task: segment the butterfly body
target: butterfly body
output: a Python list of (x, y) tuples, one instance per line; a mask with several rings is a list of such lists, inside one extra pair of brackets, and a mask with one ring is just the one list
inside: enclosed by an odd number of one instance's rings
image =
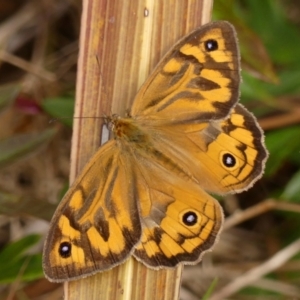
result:
[(239, 56), (234, 28), (226, 22), (214, 22), (201, 27), (179, 41), (163, 59), (137, 94), (128, 117), (122, 118), (115, 115), (107, 118), (113, 133), (113, 139), (104, 144), (91, 159), (71, 187), (60, 204), (52, 220), (44, 251), (44, 274), (52, 281), (61, 281), (79, 278), (114, 267), (125, 261), (131, 254), (149, 267), (156, 269), (198, 262), (204, 253), (212, 248), (222, 227), (223, 215), (220, 205), (208, 192), (221, 194), (241, 191), (250, 187), (262, 174), (267, 154), (264, 145), (262, 132), (252, 114), (237, 103), (239, 91)]
[(110, 120), (111, 124), (111, 126), (115, 139), (121, 141), (125, 142), (126, 141), (130, 143), (135, 143), (138, 148), (139, 144), (140, 146), (144, 146), (150, 142), (150, 137), (143, 129), (134, 119), (130, 118), (122, 118), (116, 117)]

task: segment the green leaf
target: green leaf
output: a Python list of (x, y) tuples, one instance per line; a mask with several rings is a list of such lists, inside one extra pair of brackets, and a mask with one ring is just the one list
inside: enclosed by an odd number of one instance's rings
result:
[(2, 269), (1, 266), (2, 266), (10, 261), (13, 261), (17, 259), (27, 250), (34, 245), (40, 240), (40, 236), (35, 234), (36, 235), (29, 235), (17, 241), (11, 243), (6, 246), (0, 253), (0, 269)]
[(300, 127), (298, 126), (291, 127), (285, 128), (267, 133), (266, 138), (266, 145), (268, 150), (270, 154), (269, 158), (267, 162), (266, 170), (265, 172), (266, 176), (270, 176), (276, 172), (282, 165), (285, 161), (293, 159), (293, 156), (300, 156), (300, 138), (299, 140), (300, 132)]
[(279, 197), (281, 198), (289, 201), (300, 202), (300, 170), (293, 175), (293, 176), (285, 187), (285, 188), (281, 196)]
[(74, 99), (72, 98), (62, 98), (64, 97), (58, 98), (48, 98), (43, 101), (41, 106), (46, 112), (54, 118), (57, 119), (66, 125), (72, 127), (73, 118), (74, 112)]
[[(247, 11), (244, 15), (247, 20), (247, 23), (261, 36), (265, 43), (273, 60), (274, 60), (278, 63), (292, 66), (296, 64), (299, 66), (300, 50), (300, 43), (298, 42), (299, 38), (299, 29), (288, 20), (286, 11), (282, 1), (267, 0), (259, 1), (247, 0), (245, 6)], [(267, 27), (266, 24), (266, 19), (267, 21)]]
[(202, 298), (202, 300), (208, 300), (210, 297), (212, 293), (215, 289), (216, 285), (218, 281), (218, 278), (215, 278), (210, 285), (205, 294)]
[(40, 239), (40, 235), (29, 235), (21, 239), (6, 246), (0, 253), (0, 283), (9, 283), (15, 281), (17, 278), (22, 281), (26, 281), (35, 279), (43, 277), (42, 262), (42, 254), (26, 255), (25, 252), (37, 243)]
[(37, 279), (43, 277), (42, 260), (42, 254), (36, 254), (34, 255), (29, 255), (25, 257), (21, 257), (16, 260), (7, 262), (5, 265), (0, 265), (1, 269), (0, 276), (0, 283), (5, 284), (13, 282), (17, 279), (21, 281), (28, 281)]

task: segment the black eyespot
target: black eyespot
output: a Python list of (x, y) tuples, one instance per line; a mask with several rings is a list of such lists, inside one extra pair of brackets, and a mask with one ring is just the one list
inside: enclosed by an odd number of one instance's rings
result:
[(218, 42), (216, 40), (210, 39), (211, 40), (207, 40), (205, 43), (205, 47), (206, 51), (211, 52), (209, 51), (214, 51), (218, 49)]
[(225, 166), (229, 168), (234, 167), (236, 164), (236, 159), (232, 154), (228, 153), (224, 154), (223, 154), (222, 160), (224, 165)]
[(60, 245), (59, 249), (59, 253), (62, 258), (67, 258), (71, 256), (71, 248), (72, 248), (70, 243), (68, 242), (62, 242)]
[(192, 226), (196, 224), (198, 220), (198, 218), (197, 214), (191, 211), (189, 211), (185, 213), (184, 214), (182, 218), (183, 223), (188, 226)]

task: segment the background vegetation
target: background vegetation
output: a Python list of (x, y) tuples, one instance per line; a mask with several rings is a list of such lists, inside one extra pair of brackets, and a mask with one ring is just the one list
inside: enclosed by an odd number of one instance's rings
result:
[[(264, 177), (250, 190), (241, 194), (220, 199), (227, 217), (224, 231), (213, 253), (206, 256), (202, 264), (185, 268), (182, 289), (182, 299), (187, 300), (201, 299), (210, 293), (211, 299), (224, 299), (229, 290), (232, 299), (300, 299), (300, 195), (300, 49), (300, 7), (297, 0), (215, 0), (213, 19), (229, 20), (236, 27), (241, 46), (243, 83), (241, 87), (241, 102), (258, 117), (266, 135), (266, 143), (270, 154)], [(38, 0), (26, 1), (18, 0), (10, 1), (0, 0), (0, 194), (0, 299), (61, 299), (61, 285), (51, 284), (43, 278), (41, 259), (42, 242), (47, 231), (47, 221), (51, 218), (57, 203), (68, 187), (69, 157), (72, 119), (64, 118), (73, 115), (78, 40), (80, 21), (80, 1)], [(61, 117), (65, 117), (52, 123), (48, 121)]]

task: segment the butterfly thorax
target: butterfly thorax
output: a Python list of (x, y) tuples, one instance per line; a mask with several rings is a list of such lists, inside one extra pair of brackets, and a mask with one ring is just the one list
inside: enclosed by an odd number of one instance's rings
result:
[(124, 118), (116, 117), (111, 120), (112, 125), (112, 129), (114, 136), (115, 139), (124, 140), (142, 145), (142, 144), (149, 143), (150, 139), (148, 134), (144, 132), (144, 131), (134, 119), (130, 118)]

